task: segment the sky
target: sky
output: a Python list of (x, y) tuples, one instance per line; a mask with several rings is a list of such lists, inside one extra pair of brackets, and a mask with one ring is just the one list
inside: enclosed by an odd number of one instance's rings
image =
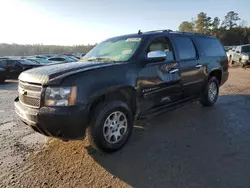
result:
[(0, 0), (0, 43), (37, 44), (73, 45), (84, 44), (91, 44), (98, 43), (108, 38), (125, 34), (135, 33), (139, 30), (144, 31), (160, 29), (168, 29), (177, 30), (182, 21), (189, 21), (197, 16), (198, 13), (203, 11), (213, 18), (217, 16), (221, 19), (230, 11), (234, 11), (238, 13), (240, 17), (250, 25), (250, 0), (166, 0), (127, 0), (123, 1), (119, 0)]

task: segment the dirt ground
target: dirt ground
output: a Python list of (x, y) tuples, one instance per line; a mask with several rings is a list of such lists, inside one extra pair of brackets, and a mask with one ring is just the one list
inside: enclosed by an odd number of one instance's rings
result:
[(183, 187), (187, 188), (192, 187), (231, 188), (250, 188), (250, 114), (250, 69), (231, 68), (229, 80), (220, 90), (220, 96), (215, 106), (206, 109), (197, 103), (193, 103), (189, 105), (155, 117), (141, 124), (136, 126), (129, 142), (123, 149), (113, 154), (103, 154), (92, 149), (89, 145), (87, 140), (64, 142), (54, 139), (45, 139), (45, 137), (35, 133), (28, 127), (18, 123), (14, 112), (13, 101), (17, 94), (17, 82), (9, 81), (0, 87), (0, 187), (22, 187), (26, 188), (47, 187), (66, 188), (105, 187), (109, 188), (124, 187), (156, 188), (161, 187)]

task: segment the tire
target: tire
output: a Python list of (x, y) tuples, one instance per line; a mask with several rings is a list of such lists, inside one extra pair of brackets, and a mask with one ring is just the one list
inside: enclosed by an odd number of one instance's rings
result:
[[(100, 104), (94, 111), (94, 115), (87, 130), (87, 134), (90, 144), (96, 149), (101, 151), (110, 153), (118, 150), (124, 146), (128, 141), (131, 135), (133, 127), (133, 116), (131, 111), (127, 104), (121, 101), (108, 101)], [(121, 135), (119, 138), (119, 134)]]
[(216, 77), (210, 77), (206, 86), (199, 101), (203, 106), (212, 106), (217, 100), (219, 93), (219, 83)]

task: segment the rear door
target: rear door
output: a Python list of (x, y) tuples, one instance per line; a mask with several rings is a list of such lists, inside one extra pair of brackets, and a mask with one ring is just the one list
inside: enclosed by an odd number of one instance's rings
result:
[(186, 36), (176, 35), (172, 38), (174, 38), (174, 43), (176, 48), (177, 54), (176, 54), (180, 68), (181, 78), (181, 82), (183, 86), (184, 92), (184, 97), (186, 98), (199, 96), (202, 90), (203, 85), (204, 83), (205, 73), (203, 69), (204, 69), (204, 62), (199, 59), (198, 52), (195, 45), (193, 41), (190, 37)]
[(161, 106), (167, 105), (177, 101), (181, 99), (183, 94), (180, 79), (179, 65), (177, 64), (175, 59), (171, 41), (166, 37), (157, 37), (152, 39), (151, 39), (145, 47), (144, 56), (147, 57), (148, 52), (157, 51), (164, 51), (167, 55), (166, 61), (152, 62), (145, 62), (147, 61), (142, 62), (142, 67), (139, 73), (138, 85), (142, 96), (140, 97), (141, 101), (141, 113), (151, 109)]

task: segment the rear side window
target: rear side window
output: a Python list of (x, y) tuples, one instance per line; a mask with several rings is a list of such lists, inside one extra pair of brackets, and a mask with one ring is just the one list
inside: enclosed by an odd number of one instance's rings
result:
[(225, 56), (226, 54), (225, 55), (225, 50), (219, 41), (219, 40), (212, 38), (198, 38), (197, 40), (201, 53), (205, 55), (206, 56), (214, 57), (215, 56)]
[(175, 42), (180, 59), (181, 60), (186, 60), (195, 59), (197, 57), (196, 52), (196, 50), (192, 41), (189, 37), (175, 37)]

